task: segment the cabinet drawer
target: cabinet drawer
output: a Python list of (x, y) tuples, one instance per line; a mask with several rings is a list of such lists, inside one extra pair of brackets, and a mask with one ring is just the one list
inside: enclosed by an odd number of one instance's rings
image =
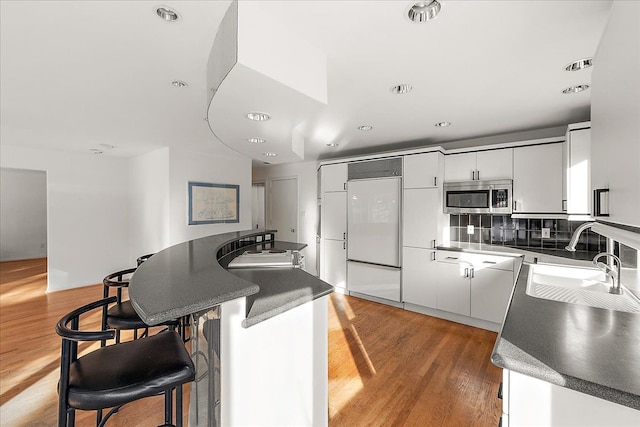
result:
[(463, 262), (470, 264), (477, 270), (486, 268), (510, 271), (514, 271), (514, 258), (507, 256), (485, 255), (486, 254), (464, 252), (450, 251), (437, 251), (436, 259), (440, 262), (458, 263)]

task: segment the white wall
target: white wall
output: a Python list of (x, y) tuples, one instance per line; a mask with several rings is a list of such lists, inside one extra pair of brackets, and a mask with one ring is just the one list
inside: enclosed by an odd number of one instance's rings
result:
[[(171, 148), (169, 166), (170, 220), (170, 245), (201, 237), (233, 231), (250, 229), (252, 212), (251, 207), (251, 160), (243, 156), (228, 156), (197, 152)], [(188, 181), (240, 185), (240, 208), (239, 223), (194, 225), (188, 225)]]
[(127, 162), (109, 156), (27, 148), (3, 144), (1, 148), (0, 167), (47, 171), (47, 201), (48, 221), (47, 225), (48, 283), (49, 291), (100, 283), (106, 274), (130, 265), (128, 258), (129, 251), (128, 220), (129, 203), (128, 196), (128, 171)]
[(129, 159), (130, 187), (130, 207), (129, 218), (130, 240), (130, 250), (129, 257), (133, 264), (139, 256), (153, 253), (170, 246), (170, 221), (169, 170), (170, 155), (169, 148), (164, 148)]
[(40, 171), (1, 168), (0, 173), (0, 261), (20, 260), (46, 257), (47, 226), (46, 195), (46, 172)]
[(298, 185), (298, 242), (309, 245), (304, 249), (306, 271), (317, 276), (316, 265), (316, 240), (318, 216), (317, 187), (317, 171), (318, 163), (314, 161), (312, 162), (306, 162), (259, 167), (253, 168), (253, 182), (265, 182), (268, 198), (270, 182), (273, 178), (297, 177)]

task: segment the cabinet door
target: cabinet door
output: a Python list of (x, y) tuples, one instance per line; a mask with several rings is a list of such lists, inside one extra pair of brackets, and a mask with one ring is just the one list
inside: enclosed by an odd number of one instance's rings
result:
[(347, 163), (324, 165), (321, 168), (321, 192), (342, 191), (346, 191), (347, 173)]
[(445, 156), (445, 181), (462, 181), (475, 179), (476, 163), (476, 152), (455, 154)]
[(437, 189), (434, 188), (430, 189), (405, 189), (403, 193), (403, 246), (417, 247), (422, 248), (435, 248), (437, 242), (438, 232), (438, 219), (440, 207), (439, 198), (439, 193)]
[(570, 214), (589, 214), (591, 211), (591, 174), (590, 169), (591, 133), (591, 129), (568, 130), (564, 148), (565, 158), (565, 174), (566, 196), (565, 194), (567, 212)]
[(438, 264), (435, 259), (435, 250), (404, 247), (403, 252), (402, 281), (402, 298), (403, 302), (415, 304), (426, 307), (433, 308), (437, 308), (437, 288), (438, 282), (437, 278), (438, 268)]
[(345, 290), (347, 289), (346, 274), (346, 255), (345, 242), (340, 240), (331, 240), (322, 238), (321, 241), (321, 249), (322, 253), (321, 258), (320, 279), (334, 286)]
[(473, 277), (471, 281), (471, 309), (470, 313), (471, 317), (485, 320), (497, 323), (502, 323), (510, 297), (514, 282), (513, 271), (508, 271), (489, 268), (474, 268)]
[(470, 316), (470, 280), (464, 273), (469, 270), (469, 265), (465, 263), (457, 263), (437, 262), (437, 267), (438, 273), (437, 277), (438, 281), (437, 290), (437, 309), (467, 316)]
[(502, 149), (483, 151), (477, 152), (476, 169), (476, 174), (475, 179), (483, 180), (504, 179), (513, 179), (513, 148), (508, 148), (506, 149)]
[(542, 145), (520, 147), (514, 148), (514, 213), (562, 213), (562, 173), (563, 169), (562, 160), (562, 142)]
[(345, 240), (346, 236), (347, 198), (347, 192), (328, 192), (323, 195), (321, 210), (321, 237), (334, 240)]
[(403, 188), (432, 188), (441, 186), (442, 182), (444, 165), (444, 156), (440, 153), (434, 152), (415, 155), (410, 155), (404, 156), (403, 171)]

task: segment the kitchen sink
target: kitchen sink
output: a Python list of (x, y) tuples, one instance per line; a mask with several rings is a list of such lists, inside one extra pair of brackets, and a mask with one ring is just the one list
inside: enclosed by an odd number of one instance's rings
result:
[(526, 294), (538, 298), (611, 310), (635, 313), (640, 313), (640, 300), (622, 285), (623, 293), (619, 295), (609, 293), (610, 285), (607, 281), (607, 276), (601, 271), (597, 269), (541, 264), (532, 264), (529, 269), (529, 274), (527, 279)]

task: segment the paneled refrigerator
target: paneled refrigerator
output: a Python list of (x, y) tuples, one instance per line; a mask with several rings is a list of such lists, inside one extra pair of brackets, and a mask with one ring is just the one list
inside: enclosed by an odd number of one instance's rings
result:
[(349, 292), (371, 296), (397, 302), (401, 301), (400, 221), (401, 217), (401, 177), (381, 177), (366, 179), (350, 179), (347, 188), (347, 230), (348, 234), (347, 255), (347, 280)]

